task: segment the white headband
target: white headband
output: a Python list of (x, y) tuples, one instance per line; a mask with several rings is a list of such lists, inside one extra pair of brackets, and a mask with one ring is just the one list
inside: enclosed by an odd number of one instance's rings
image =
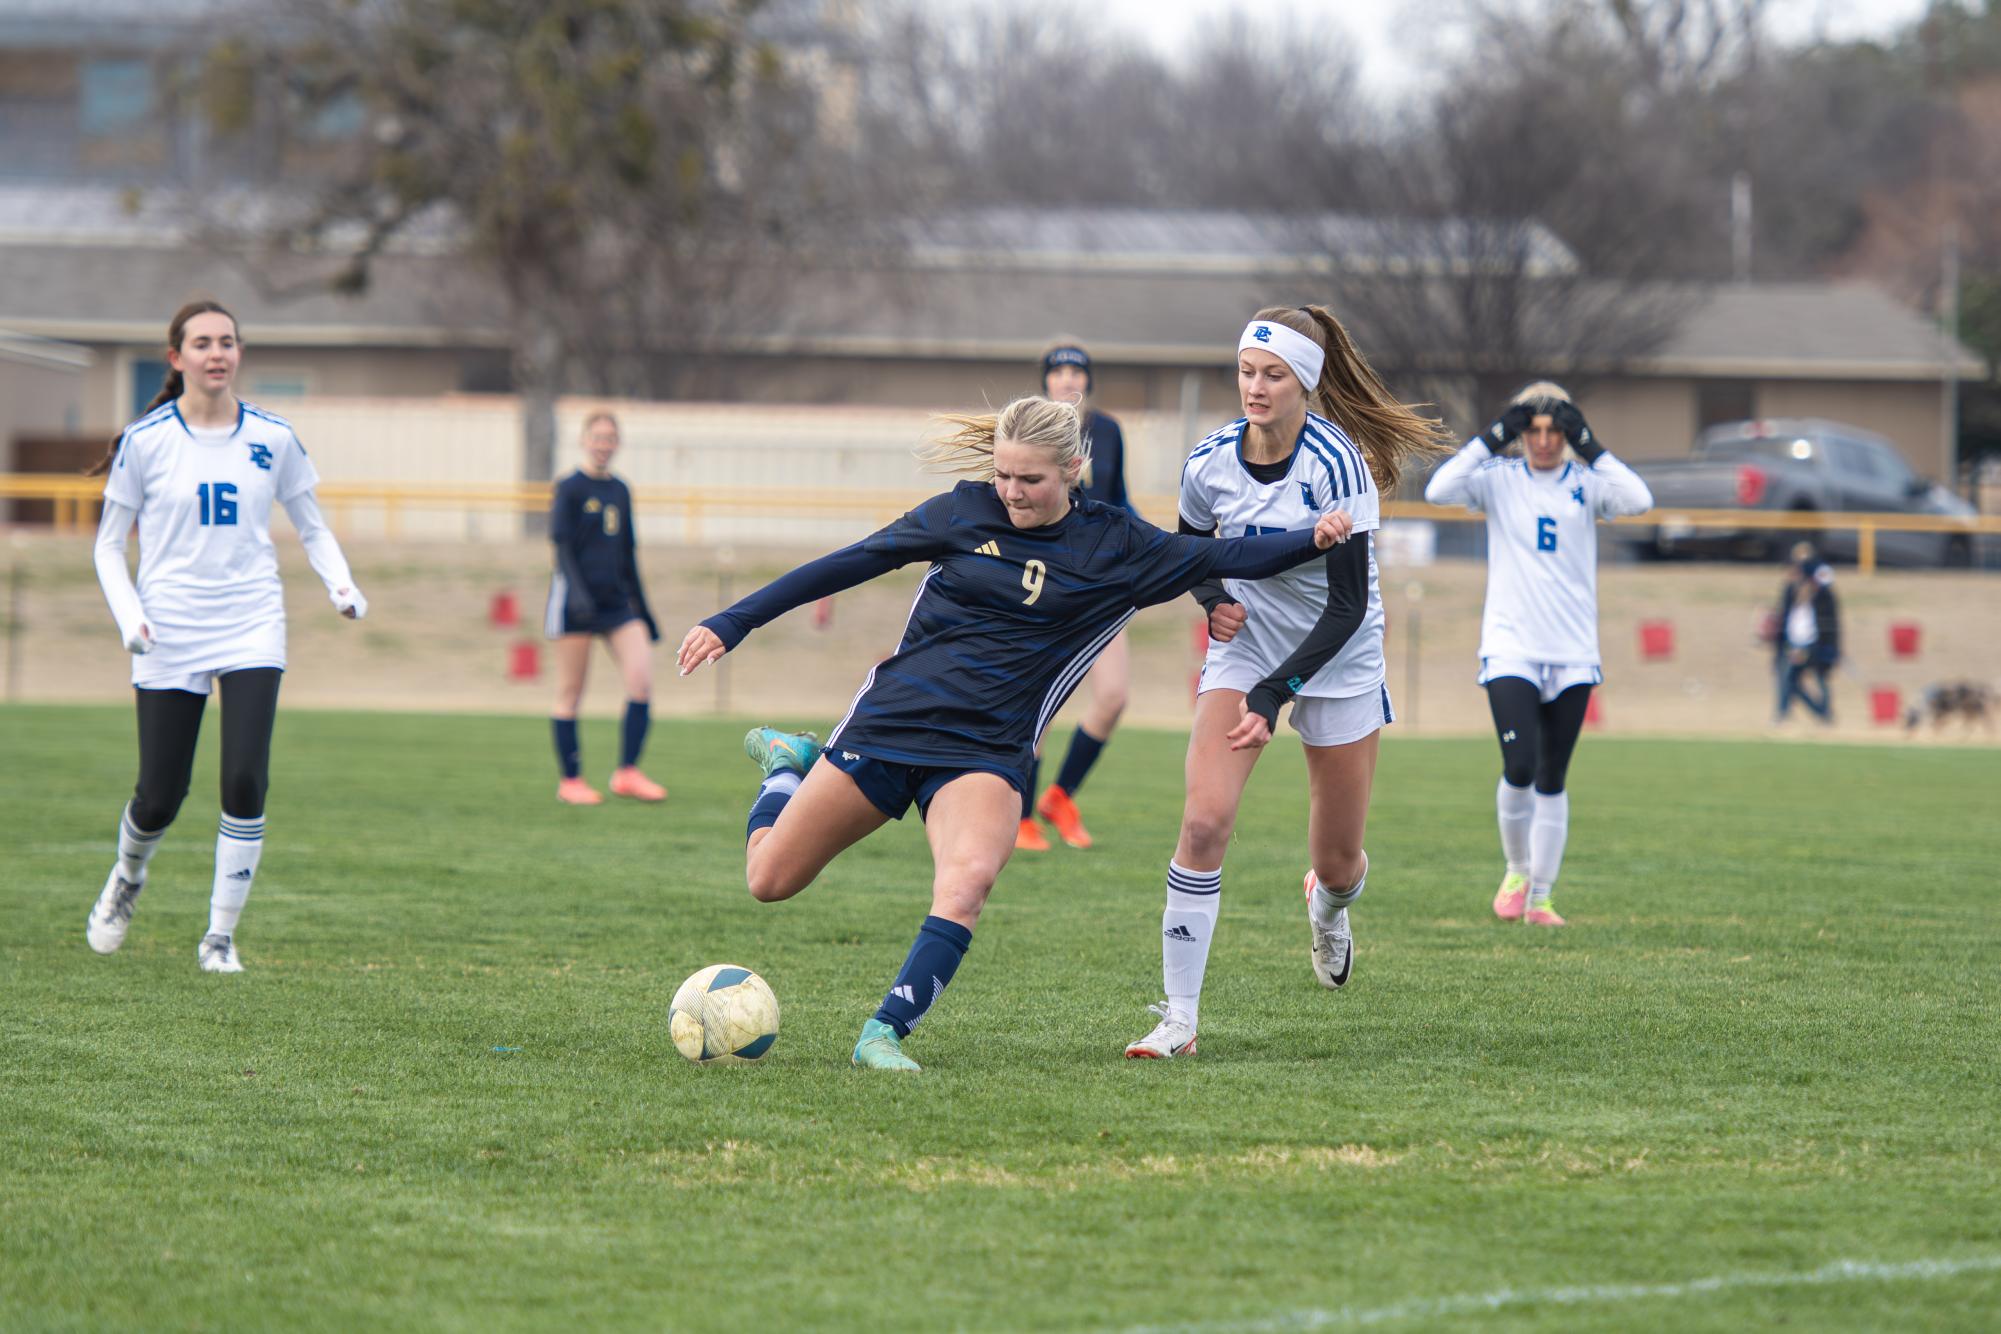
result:
[(1311, 395), (1317, 385), (1324, 360), (1324, 352), (1312, 339), (1282, 324), (1269, 321), (1253, 321), (1245, 328), (1238, 345), (1238, 352), (1254, 348), (1272, 353), (1285, 362), (1300, 380), (1307, 394)]

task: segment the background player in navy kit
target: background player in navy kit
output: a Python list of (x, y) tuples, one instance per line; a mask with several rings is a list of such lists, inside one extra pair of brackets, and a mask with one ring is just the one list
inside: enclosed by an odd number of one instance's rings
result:
[[(138, 726), (139, 776), (118, 828), (118, 858), (87, 920), (87, 941), (94, 951), (109, 955), (122, 945), (152, 857), (188, 791), (202, 716), (212, 687), (222, 694), (221, 808), (208, 927), (197, 948), (201, 970), (231, 974), (243, 970), (233, 938), (261, 858), (270, 748), (287, 645), (283, 592), (268, 526), (272, 502), (282, 503), (337, 611), (358, 620), (367, 606), (315, 501), (316, 471), (287, 422), (234, 397), (241, 350), (235, 319), (218, 302), (196, 301), (178, 311), (170, 324), (163, 387), (92, 472), (108, 473), (94, 559), (101, 586), (132, 660)], [(136, 588), (126, 565), (125, 541), (136, 519), (142, 556)]]
[[(1562, 926), (1550, 895), (1563, 858), (1568, 826), (1567, 767), (1583, 723), (1593, 685), (1601, 681), (1596, 602), (1597, 520), (1650, 509), (1653, 499), (1643, 480), (1602, 447), (1562, 386), (1540, 381), (1518, 392), (1493, 424), (1439, 468), (1427, 486), (1426, 499), (1436, 504), (1462, 504), (1486, 514), (1489, 568), (1480, 647), (1481, 670), (1505, 765), (1495, 801), (1506, 870), (1492, 905), (1497, 917), (1544, 926)], [(1525, 446), (1522, 459), (1499, 456), (1518, 435)]]
[(1180, 499), (1182, 531), (1229, 537), (1287, 525), (1299, 514), (1338, 505), (1351, 514), (1358, 540), (1335, 549), (1326, 560), (1258, 580), (1196, 590), (1210, 617), (1210, 633), (1187, 756), (1184, 816), (1169, 871), (1161, 941), (1165, 1003), (1151, 1007), (1160, 1022), (1125, 1050), (1129, 1058), (1161, 1059), (1194, 1052), (1200, 993), (1218, 917), (1221, 871), (1246, 783), (1285, 702), (1292, 700), (1291, 722), (1304, 744), (1309, 780), (1309, 868), (1304, 879), (1311, 962), (1316, 979), (1329, 989), (1347, 984), (1354, 955), (1347, 908), (1363, 893), (1368, 863), (1362, 846), (1380, 729), (1394, 719), (1385, 680), (1382, 606), (1369, 531), (1380, 525), (1380, 492), (1393, 490), (1407, 459), (1440, 449), (1443, 427), (1394, 398), (1329, 311), (1308, 307), (1262, 309), (1245, 328), (1237, 345), (1238, 382), (1245, 415), (1198, 443), (1184, 468)]
[[(1109, 643), (1087, 675), (1084, 685), (1087, 701), (1083, 717), (1074, 731), (1056, 780), (1035, 801), (1035, 813), (1051, 823), (1065, 843), (1078, 848), (1090, 847), (1091, 839), (1073, 799), (1109, 739), (1128, 702), (1130, 690), (1130, 648), (1123, 631)], [(1089, 353), (1072, 341), (1059, 342), (1045, 354), (1041, 364), (1044, 396), (1054, 401), (1075, 403), (1082, 413), (1087, 460), (1077, 490), (1087, 498), (1138, 514), (1127, 493), (1123, 434), (1116, 419), (1090, 405), (1088, 397), (1095, 384)], [(1017, 850), (1045, 851), (1048, 845), (1035, 821), (1025, 812), (1016, 843)], [(1039, 766), (1031, 772), (1030, 795), (1038, 785)]]
[(1083, 465), (1079, 415), (1073, 406), (1025, 397), (993, 416), (947, 418), (959, 429), (926, 453), (937, 466), (991, 479), (962, 482), (861, 542), (803, 566), (689, 630), (679, 649), (682, 674), (718, 659), (752, 630), (789, 610), (914, 561), (929, 562), (897, 653), (873, 669), (824, 749), (809, 735), (754, 728), (745, 745), (766, 775), (747, 822), (746, 876), (752, 896), (767, 903), (797, 895), (840, 852), (917, 803), (933, 853), (932, 905), (901, 971), (855, 1047), (854, 1062), (870, 1068), (916, 1070), (899, 1043), (935, 1002), (956, 971), (988, 893), (1011, 853), (1035, 748), (1047, 724), (1102, 650), (1140, 606), (1169, 600), (1210, 576), (1276, 574), (1346, 537), (1346, 516), (1330, 514), (1302, 529), (1221, 543), (1162, 533), (1122, 510), (1071, 495)]
[(593, 638), (603, 637), (620, 672), (626, 694), (619, 764), (608, 783), (612, 794), (647, 801), (662, 801), (668, 792), (637, 768), (650, 722), (652, 645), (659, 635), (647, 605), (637, 563), (631, 496), (626, 483), (611, 474), (610, 463), (620, 444), (619, 424), (611, 413), (599, 411), (585, 419), (582, 438), (583, 466), (557, 483), (549, 526), (556, 562), (546, 611), (546, 633), (555, 641), (556, 693), (551, 725), (561, 774), (557, 797), (569, 804), (595, 805), (603, 798), (582, 776), (577, 720)]

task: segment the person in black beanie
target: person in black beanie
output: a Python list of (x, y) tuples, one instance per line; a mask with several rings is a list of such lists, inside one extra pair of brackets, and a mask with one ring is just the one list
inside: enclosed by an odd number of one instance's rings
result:
[[(1129, 700), (1130, 651), (1126, 633), (1121, 631), (1099, 658), (1086, 679), (1088, 693), (1084, 716), (1075, 730), (1057, 779), (1024, 812), (1016, 843), (1018, 851), (1047, 851), (1049, 844), (1035, 820), (1036, 815), (1049, 822), (1068, 846), (1087, 849), (1092, 842), (1073, 797), (1109, 740)], [(1094, 385), (1092, 361), (1086, 349), (1065, 339), (1050, 347), (1041, 360), (1042, 391), (1051, 400), (1075, 403), (1083, 414), (1088, 458), (1076, 492), (1088, 498), (1125, 509), (1138, 516), (1126, 489), (1123, 434), (1116, 419), (1088, 404)], [(1035, 793), (1040, 761), (1031, 776), (1030, 793)]]

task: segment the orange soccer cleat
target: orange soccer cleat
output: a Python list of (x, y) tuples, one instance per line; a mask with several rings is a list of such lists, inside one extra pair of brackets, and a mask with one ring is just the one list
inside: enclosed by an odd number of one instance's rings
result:
[(660, 802), (668, 796), (667, 789), (649, 778), (635, 766), (627, 765), (615, 770), (608, 784), (610, 792), (614, 795), (646, 802)]
[(1498, 918), (1509, 921), (1518, 920), (1523, 917), (1529, 889), (1527, 877), (1521, 873), (1509, 872), (1505, 876), (1493, 900), (1493, 911)]
[(558, 786), (557, 799), (566, 804), (585, 806), (601, 804), (604, 797), (580, 777), (562, 779)]
[(1022, 851), (1046, 852), (1050, 850), (1050, 844), (1033, 818), (1024, 817), (1020, 822), (1015, 843), (1015, 850)]
[(1552, 927), (1560, 927), (1566, 925), (1565, 919), (1558, 915), (1554, 909), (1552, 901), (1545, 899), (1539, 903), (1531, 902), (1524, 915), (1524, 921), (1530, 925)]
[(1053, 826), (1064, 843), (1074, 848), (1082, 849), (1092, 847), (1092, 839), (1082, 823), (1080, 812), (1070, 795), (1062, 788), (1052, 785), (1045, 790), (1036, 806), (1036, 813)]

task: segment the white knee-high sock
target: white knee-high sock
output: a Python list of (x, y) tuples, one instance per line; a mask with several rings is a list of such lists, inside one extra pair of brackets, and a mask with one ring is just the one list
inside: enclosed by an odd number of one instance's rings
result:
[(1532, 899), (1547, 899), (1561, 868), (1567, 838), (1568, 810), (1567, 790), (1551, 794), (1535, 792), (1533, 821), (1530, 830), (1530, 879)]
[(1341, 912), (1361, 896), (1365, 888), (1368, 871), (1367, 855), (1363, 853), (1363, 870), (1352, 886), (1344, 891), (1333, 891), (1314, 874), (1313, 888), (1309, 896), (1309, 910), (1314, 921), (1323, 928), (1331, 928)]
[(208, 933), (232, 936), (250, 892), (260, 858), (265, 826), (264, 818), (239, 819), (223, 814), (219, 826)]
[(1498, 822), (1507, 870), (1510, 874), (1529, 875), (1531, 856), (1530, 830), (1536, 807), (1532, 787), (1514, 787), (1503, 777), (1498, 784), (1496, 796)]
[(1163, 917), (1162, 953), (1164, 986), (1171, 1015), (1195, 1026), (1208, 955), (1219, 914), (1220, 870), (1191, 871), (1170, 860), (1167, 881), (1167, 899)]
[(121, 816), (118, 841), (118, 875), (132, 884), (143, 884), (147, 874), (147, 866), (157, 849), (165, 829), (149, 832), (139, 830), (131, 818), (131, 809), (129, 801)]

